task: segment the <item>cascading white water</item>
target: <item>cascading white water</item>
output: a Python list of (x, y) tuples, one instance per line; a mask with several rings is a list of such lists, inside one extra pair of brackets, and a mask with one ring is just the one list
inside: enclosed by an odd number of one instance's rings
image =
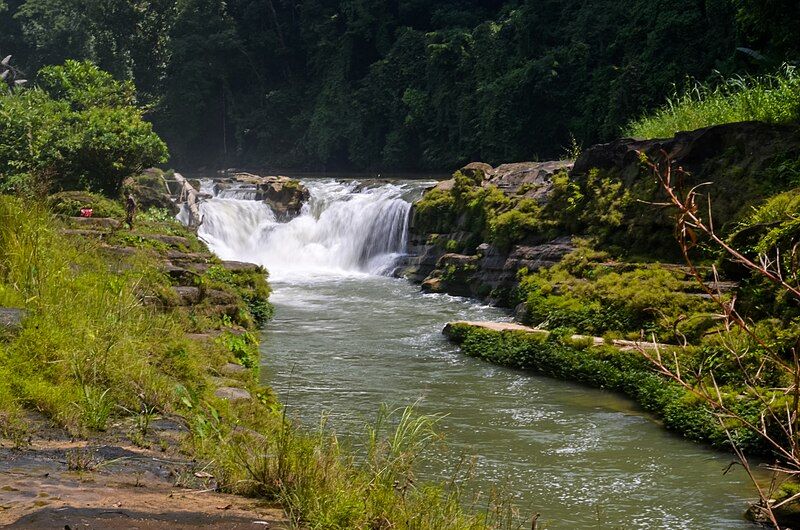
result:
[(257, 263), (267, 267), (274, 279), (305, 280), (333, 275), (386, 274), (406, 248), (408, 223), (411, 205), (407, 197), (422, 186), (388, 184), (364, 189), (356, 183), (313, 180), (305, 182), (312, 198), (303, 207), (299, 216), (287, 222), (280, 222), (266, 204), (253, 200), (254, 193), (245, 187), (216, 191), (211, 183), (205, 181), (203, 191), (215, 196), (201, 204), (202, 224), (198, 233), (215, 254), (224, 259)]

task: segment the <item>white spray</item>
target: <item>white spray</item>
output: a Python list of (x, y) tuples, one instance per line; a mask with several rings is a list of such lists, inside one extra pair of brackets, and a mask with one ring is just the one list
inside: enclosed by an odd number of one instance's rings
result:
[[(287, 222), (279, 222), (267, 204), (253, 200), (245, 189), (222, 190), (212, 198), (201, 204), (202, 223), (198, 234), (221, 259), (258, 263), (266, 267), (274, 279), (306, 280), (321, 277), (362, 274), (386, 274), (406, 248), (410, 206), (407, 196), (422, 187), (388, 184), (361, 190), (355, 182), (347, 184), (333, 181), (306, 181), (311, 197), (299, 216)], [(215, 188), (205, 181), (203, 191), (213, 193)]]

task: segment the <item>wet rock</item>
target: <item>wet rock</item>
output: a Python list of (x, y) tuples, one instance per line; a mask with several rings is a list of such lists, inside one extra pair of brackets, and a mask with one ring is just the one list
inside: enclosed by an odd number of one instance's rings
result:
[(456, 296), (472, 296), (474, 292), (471, 284), (478, 267), (480, 257), (456, 254), (446, 254), (440, 258), (436, 268), (430, 276), (423, 281), (422, 286), (423, 291), (438, 293), (447, 293)]
[(300, 214), (302, 207), (310, 198), (310, 191), (297, 180), (282, 176), (260, 176), (247, 173), (237, 173), (234, 177), (237, 182), (254, 186), (256, 190), (255, 199), (267, 203), (278, 217), (283, 219), (295, 217)]
[(248, 401), (252, 399), (250, 392), (242, 388), (230, 387), (219, 387), (214, 393), (215, 397), (232, 402), (241, 401)]

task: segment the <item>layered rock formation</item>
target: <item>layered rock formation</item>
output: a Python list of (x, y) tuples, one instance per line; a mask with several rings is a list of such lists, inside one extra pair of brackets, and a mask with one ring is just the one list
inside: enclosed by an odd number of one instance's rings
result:
[[(709, 182), (703, 189), (713, 200), (715, 226), (724, 227), (747, 215), (752, 205), (770, 193), (800, 185), (800, 127), (749, 122), (723, 125), (677, 134), (674, 138), (658, 140), (623, 139), (589, 148), (575, 161), (527, 162), (494, 167), (483, 163), (471, 163), (460, 170), (454, 179), (441, 182), (427, 193), (421, 204), (427, 201), (425, 215), (415, 212), (410, 227), (409, 254), (397, 273), (419, 283), (428, 291), (473, 297), (508, 305), (521, 268), (533, 271), (553, 265), (573, 250), (573, 237), (589, 236), (621, 255), (641, 256), (660, 261), (679, 259), (673, 235), (674, 221), (670, 210), (652, 204), (664, 201), (663, 192), (652, 172), (642, 161), (642, 156), (687, 170), (674, 183), (683, 189)], [(518, 209), (519, 224), (528, 221), (510, 241), (492, 240), (493, 221), (485, 219), (491, 208), (475, 209), (475, 188), (501, 192), (508, 203), (497, 207), (503, 211)]]

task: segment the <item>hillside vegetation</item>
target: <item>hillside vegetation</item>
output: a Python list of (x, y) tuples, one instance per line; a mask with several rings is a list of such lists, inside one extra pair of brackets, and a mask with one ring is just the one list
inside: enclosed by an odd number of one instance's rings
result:
[(109, 3), (99, 0), (9, 0), (0, 21), (0, 51), (16, 54), (19, 67), (31, 78), (42, 65), (63, 63), (65, 59), (90, 59), (119, 79), (135, 81), (140, 101), (150, 109), (149, 115), (179, 164), (244, 163), (317, 168), (449, 169), (477, 159), (492, 163), (555, 157), (574, 137), (583, 145), (614, 139), (626, 123), (661, 103), (675, 85), (682, 86), (687, 77), (716, 84), (714, 70), (726, 77), (736, 73), (774, 71), (782, 62), (800, 60), (800, 8), (794, 0), (716, 0), (661, 2), (654, 0), (494, 0), (488, 1), (352, 0), (179, 0)]
[[(62, 66), (43, 68), (41, 85), (0, 93), (0, 115), (7, 127), (0, 130), (0, 448), (56, 465), (50, 484), (57, 484), (64, 467), (82, 477), (130, 459), (155, 460), (170, 464), (171, 490), (200, 485), (206, 491), (236, 493), (279, 504), (291, 526), (321, 529), (377, 528), (479, 530), (511, 528), (513, 510), (504, 498), (488, 494), (479, 499), (462, 493), (469, 473), (454, 468), (450, 483), (416, 480), (417, 461), (440, 439), (435, 430), (437, 419), (417, 416), (411, 408), (381, 411), (375, 423), (365, 426), (364, 452), (351, 453), (323, 423), (317, 432), (306, 432), (289, 421), (271, 389), (260, 382), (259, 331), (273, 316), (266, 270), (256, 265), (219, 261), (192, 230), (180, 224), (168, 208), (145, 207), (144, 201), (175, 208), (165, 192), (167, 174), (155, 168), (139, 174), (142, 166), (162, 160), (167, 148), (142, 117), (130, 84), (118, 82), (89, 62), (68, 61)], [(130, 225), (124, 224), (124, 192), (138, 196), (143, 208)], [(42, 516), (47, 504), (15, 503), (14, 508), (31, 517)], [(129, 456), (95, 461), (91, 450), (100, 446)], [(114, 483), (140, 483), (137, 474), (122, 465)], [(58, 500), (69, 507), (76, 489), (72, 475)], [(144, 515), (164, 515), (151, 506)], [(88, 207), (93, 217), (78, 217)], [(19, 495), (11, 485), (3, 493)]]

